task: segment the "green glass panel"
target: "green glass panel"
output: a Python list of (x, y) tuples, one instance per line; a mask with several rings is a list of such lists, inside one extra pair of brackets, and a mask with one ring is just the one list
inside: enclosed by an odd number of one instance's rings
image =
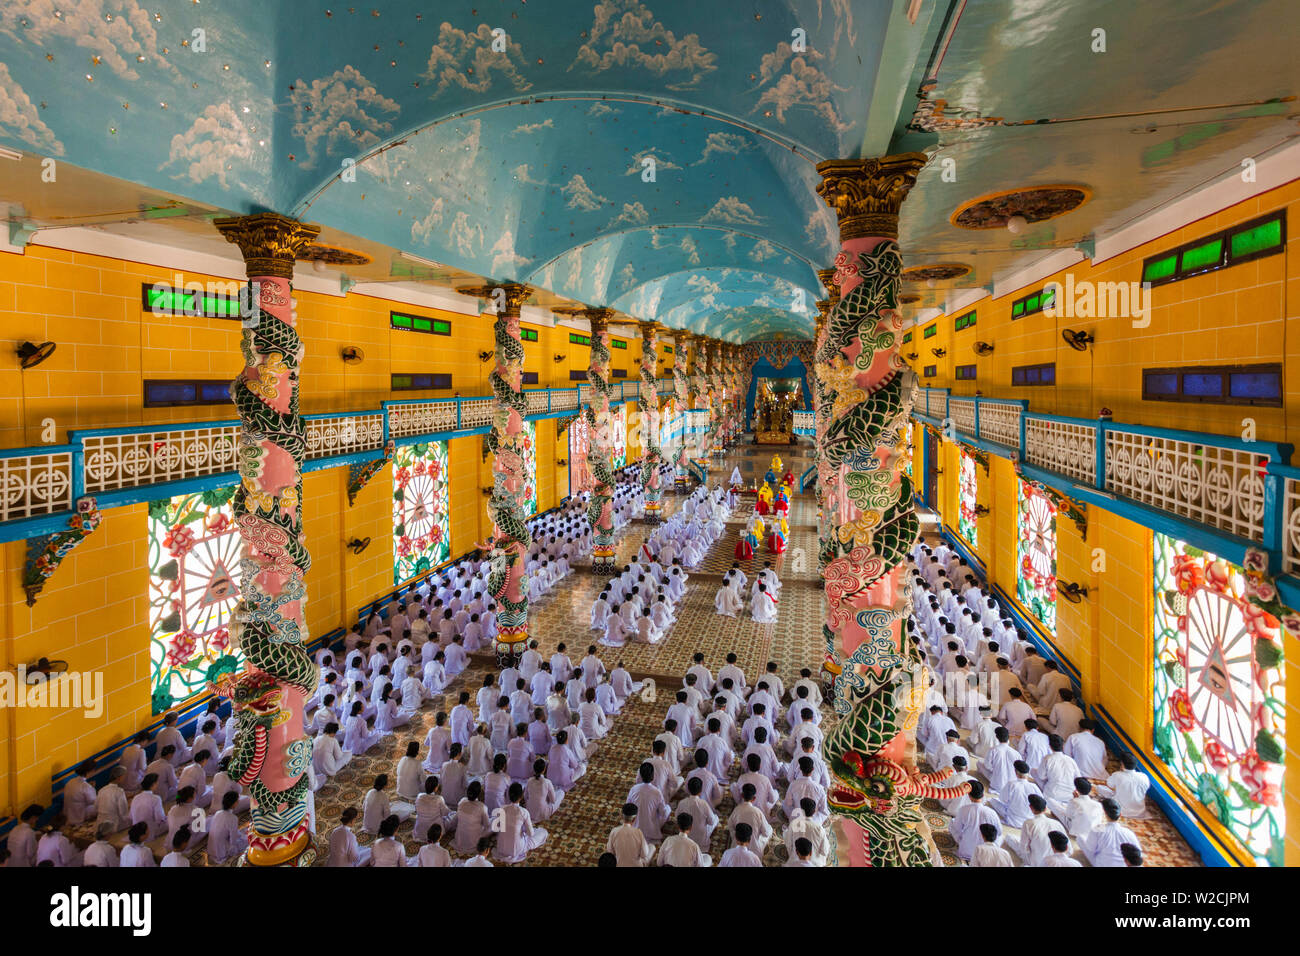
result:
[(1018, 301), (1013, 304), (1012, 314), (1013, 318), (1023, 316), (1025, 305), (1023, 299), (1022, 301)]
[(413, 326), (415, 330), (428, 332), (431, 331), (432, 325), (429, 319), (415, 318), (413, 321)]
[(391, 324), (395, 327), (409, 329), (411, 328), (411, 317), (402, 314), (394, 313), (391, 316)]
[(451, 327), (449, 322), (442, 320), (434, 320), (432, 324), (432, 331), (439, 334), (450, 334)]
[(1223, 241), (1220, 237), (1193, 248), (1184, 250), (1181, 255), (1181, 263), (1179, 271), (1184, 272), (1219, 265), (1222, 261)]
[(1027, 313), (1039, 310), (1041, 306), (1041, 294), (1036, 294), (1027, 298), (1025, 302), (1025, 310)]
[(1177, 263), (1177, 256), (1172, 254), (1163, 258), (1147, 263), (1143, 273), (1143, 281), (1147, 282), (1156, 281), (1174, 275)]
[(392, 375), (392, 387), (396, 389), (399, 388), (410, 388), (412, 380), (410, 375)]
[(1282, 225), (1281, 218), (1235, 233), (1230, 237), (1230, 257), (1235, 259), (1275, 247), (1280, 247), (1282, 243)]

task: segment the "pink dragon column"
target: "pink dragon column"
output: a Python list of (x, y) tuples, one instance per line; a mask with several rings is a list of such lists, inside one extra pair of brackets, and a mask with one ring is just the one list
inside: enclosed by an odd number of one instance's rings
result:
[(533, 292), (530, 286), (505, 282), (498, 286), (459, 288), (458, 292), (494, 301), (497, 311), (493, 327), (496, 365), (489, 378), (496, 402), (488, 445), (493, 454), (494, 487), (487, 507), (495, 529), (490, 544), (490, 569), (487, 587), (498, 605), (498, 632), (493, 647), (501, 668), (518, 663), (526, 647), (528, 638), (528, 606), (525, 557), (530, 543), (526, 512), (527, 488), (536, 479), (525, 470), (527, 434), (524, 427), (528, 404), (522, 389), (524, 353), (520, 335), (520, 309)]
[(321, 230), (274, 213), (215, 220), (215, 227), (243, 253), (252, 291), (256, 290), (257, 312), (245, 318), (242, 342), (244, 369), (231, 384), (231, 394), (240, 415), (239, 484), (232, 505), (241, 542), (241, 596), (234, 615), (233, 642), (245, 655), (243, 672), (208, 673), (213, 691), (232, 700), (237, 730), (228, 773), (248, 790), (251, 806), (249, 849), (240, 862), (255, 866), (310, 865), (316, 856), (308, 813), (309, 782), (307, 775), (313, 744), (303, 731), (303, 705), (317, 685), (317, 668), (302, 646), (308, 635), (304, 611), (306, 596), (304, 576), (310, 566), (301, 515), (305, 430), (299, 411), (299, 368), (305, 351), (297, 332), (291, 285), (295, 257)]
[(658, 359), (658, 325), (651, 320), (639, 323), (642, 336), (642, 353), (640, 367), (641, 381), (639, 403), (641, 415), (641, 443), (644, 450), (640, 479), (645, 499), (644, 515), (647, 522), (654, 523), (660, 521), (661, 511), (663, 454), (660, 445), (660, 417), (656, 375)]
[(831, 681), (833, 706), (841, 717), (825, 740), (824, 753), (833, 779), (828, 801), (833, 812), (845, 818), (851, 861), (860, 866), (925, 866), (934, 862), (919, 803), (946, 774), (919, 774), (915, 765), (915, 730), (924, 694), (924, 658), (915, 639), (903, 631), (912, 600), (901, 566), (918, 537), (911, 483), (904, 472), (907, 455), (904, 430), (910, 410), (913, 375), (897, 354), (903, 321), (897, 307), (901, 255), (897, 242), (899, 208), (927, 159), (922, 153), (911, 153), (877, 159), (821, 162), (818, 192), (837, 213), (842, 246), (835, 263), (835, 279), (842, 295), (828, 315), (815, 358), (820, 389), (822, 471), (835, 482), (823, 559), (827, 603), (825, 670)]
[[(688, 332), (677, 331), (673, 333), (674, 349), (673, 377), (674, 397), (678, 411), (684, 414), (690, 408), (689, 383), (688, 371), (690, 366), (687, 347), (691, 337)], [(675, 487), (680, 492), (684, 492), (687, 485), (687, 466), (689, 459), (687, 432), (683, 432), (675, 459)], [(689, 416), (684, 415), (685, 427), (689, 428)]]

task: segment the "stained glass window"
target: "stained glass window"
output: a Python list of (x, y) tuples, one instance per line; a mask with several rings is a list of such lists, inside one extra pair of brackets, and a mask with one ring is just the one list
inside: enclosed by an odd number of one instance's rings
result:
[(1057, 549), (1056, 526), (1057, 510), (1054, 502), (1039, 489), (1021, 479), (1018, 483), (1017, 596), (1022, 605), (1028, 610), (1052, 633), (1056, 634), (1056, 567)]
[(590, 427), (583, 416), (579, 416), (568, 426), (569, 445), (570, 495), (590, 490), (592, 486), (591, 474), (586, 460), (590, 444)]
[(977, 503), (977, 491), (976, 462), (973, 456), (961, 448), (959, 472), (958, 532), (973, 549), (978, 547), (975, 507)]
[(612, 467), (616, 469), (624, 466), (627, 462), (626, 419), (625, 412), (626, 406), (620, 406), (612, 409), (613, 452)]
[(1262, 864), (1283, 866), (1285, 827), (1282, 788), (1285, 753), (1285, 703), (1282, 640), (1279, 620), (1247, 599), (1248, 578), (1241, 568), (1186, 543), (1157, 533), (1154, 537), (1153, 649), (1154, 653), (1154, 749), (1176, 777)]
[(450, 557), (450, 529), (447, 442), (432, 442), (402, 446), (396, 450), (393, 460), (394, 491), (393, 495), (394, 583), (399, 584), (435, 567)]
[(911, 478), (913, 474), (913, 470), (912, 465), (914, 452), (913, 437), (913, 427), (910, 419), (904, 426), (905, 430), (906, 452), (907, 456), (906, 460), (905, 471), (906, 475)]
[(537, 467), (536, 444), (536, 423), (526, 421), (522, 427), (525, 435), (524, 448), (524, 471), (526, 483), (524, 494), (524, 508), (526, 516), (530, 517), (536, 513), (537, 507)]
[(224, 657), (234, 668), (242, 664), (242, 656), (230, 651), (232, 614), (239, 596), (241, 541), (235, 527), (230, 502), (235, 489), (230, 487), (154, 501), (149, 504), (148, 539), (152, 697), (153, 713), (159, 713), (206, 690), (208, 668)]

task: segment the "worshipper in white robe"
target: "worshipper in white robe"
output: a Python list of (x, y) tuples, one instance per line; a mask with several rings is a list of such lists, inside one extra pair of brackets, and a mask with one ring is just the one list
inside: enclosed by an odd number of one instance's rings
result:
[(508, 793), (508, 802), (499, 810), (499, 821), (493, 821), (493, 828), (497, 833), (497, 841), (494, 856), (502, 862), (519, 863), (525, 860), (529, 852), (545, 844), (548, 834), (544, 828), (534, 826), (529, 812), (522, 804), (524, 789), (519, 783), (511, 783)]
[(430, 826), (427, 831), (419, 835), (419, 839), (425, 843), (417, 853), (414, 865), (423, 868), (449, 868), (453, 866), (451, 857), (447, 850), (439, 844), (443, 831), (443, 827), (436, 823)]
[(367, 792), (363, 802), (362, 827), (365, 832), (377, 835), (381, 823), (391, 815), (395, 815), (403, 822), (412, 815), (414, 808), (411, 804), (403, 802), (391, 802), (385, 791), (389, 783), (388, 774), (380, 774), (375, 778), (372, 788)]
[[(443, 797), (449, 807), (456, 807), (465, 795), (470, 781), (468, 771), (466, 758), (459, 743), (450, 744), (448, 759), (439, 770), (438, 776)], [(453, 829), (449, 824), (448, 833)]]
[(979, 825), (979, 833), (983, 842), (975, 847), (968, 865), (972, 867), (1015, 867), (1015, 862), (1009, 851), (998, 844), (1002, 834), (993, 824), (984, 823)]
[(180, 828), (170, 841), (171, 850), (159, 864), (160, 868), (191, 867), (187, 853), (193, 838), (191, 828), (187, 825)]
[(396, 815), (390, 815), (380, 822), (378, 838), (373, 842), (371, 863), (372, 867), (381, 868), (405, 867), (409, 865), (403, 844), (397, 841), (395, 835), (400, 822)]
[(1063, 740), (1068, 738), (1078, 732), (1085, 717), (1084, 713), (1075, 700), (1073, 692), (1068, 687), (1059, 691), (1059, 700), (1051, 707), (1047, 722), (1048, 726), (1052, 732), (1061, 736)]
[(209, 753), (205, 750), (196, 752), (195, 761), (184, 766), (178, 776), (178, 790), (189, 786), (194, 792), (193, 802), (195, 806), (206, 810), (212, 805), (212, 790), (208, 783), (206, 764), (210, 761)]
[(624, 867), (643, 867), (649, 864), (655, 852), (655, 846), (648, 841), (637, 823), (638, 813), (637, 805), (629, 802), (622, 807), (623, 822), (611, 830), (605, 847), (606, 852), (615, 855), (617, 866)]
[(552, 781), (545, 776), (547, 765), (545, 760), (539, 758), (534, 761), (532, 767), (533, 772), (524, 785), (524, 806), (528, 809), (530, 816), (535, 823), (544, 822), (552, 816), (558, 808), (564, 795), (557, 789)]
[(983, 758), (997, 742), (995, 732), (998, 725), (992, 718), (988, 708), (982, 708), (980, 720), (970, 734), (967, 741), (973, 754), (977, 757)]
[(1022, 699), (1022, 694), (1018, 688), (1011, 688), (1009, 692), (1009, 699), (1000, 710), (997, 719), (1008, 731), (1014, 743), (1018, 743), (1026, 725), (1026, 721), (1035, 719), (1036, 715), (1032, 707)]
[(1107, 753), (1105, 743), (1094, 734), (1096, 723), (1086, 719), (1080, 722), (1080, 730), (1066, 739), (1064, 752), (1073, 758), (1079, 769), (1080, 775), (1093, 780), (1103, 780), (1107, 779), (1106, 759)]
[(432, 773), (437, 773), (449, 756), (449, 750), (452, 740), (451, 729), (448, 725), (446, 712), (438, 711), (435, 715), (433, 725), (425, 736), (424, 744), (427, 754), (423, 764), (424, 768)]
[(475, 851), (481, 839), (489, 835), (491, 828), (490, 816), (482, 799), (483, 792), (482, 783), (475, 781), (469, 784), (465, 798), (460, 801), (457, 808), (454, 847), (457, 852), (463, 854)]
[(719, 864), (720, 867), (759, 867), (763, 866), (761, 858), (751, 847), (752, 829), (749, 824), (741, 822), (737, 824), (735, 832), (735, 844), (725, 851)]
[(126, 769), (119, 764), (114, 766), (109, 773), (109, 782), (97, 792), (94, 818), (100, 823), (111, 825), (113, 834), (130, 826), (130, 813), (128, 800), (122, 782), (126, 776)]
[(743, 602), (736, 590), (731, 586), (730, 579), (724, 579), (723, 583), (716, 593), (714, 602), (716, 613), (722, 616), (735, 617), (744, 609)]
[(1069, 838), (1059, 830), (1051, 830), (1048, 835), (1051, 851), (1048, 855), (1039, 865), (1046, 867), (1082, 867), (1081, 863), (1070, 855), (1071, 849)]
[[(148, 825), (147, 839), (152, 840), (166, 831), (167, 819), (161, 797), (154, 791), (158, 781), (156, 774), (147, 773), (141, 782), (141, 789), (131, 801), (130, 806), (131, 821), (133, 825), (142, 823)], [(11, 857), (15, 855), (11, 836)]]
[(511, 783), (510, 775), (506, 772), (507, 758), (505, 754), (496, 754), (493, 759), (492, 770), (483, 777), (484, 793), (484, 802), (489, 814), (493, 814), (506, 804), (508, 790)]
[(756, 802), (757, 792), (752, 784), (743, 786), (735, 807), (728, 818), (727, 827), (729, 833), (734, 841), (736, 829), (741, 823), (751, 827), (752, 835), (751, 847), (761, 856), (774, 831), (767, 816)]
[(175, 771), (175, 765), (172, 760), (173, 748), (170, 744), (163, 747), (159, 754), (146, 768), (146, 777), (151, 774), (157, 779), (156, 792), (163, 802), (173, 801), (179, 788), (178, 778)]
[(362, 713), (363, 704), (359, 701), (355, 701), (352, 706), (351, 714), (347, 721), (344, 734), (343, 749), (354, 755), (360, 755), (380, 743), (384, 735), (373, 730)]
[(1119, 805), (1123, 816), (1132, 819), (1145, 819), (1148, 815), (1146, 800), (1146, 795), (1150, 785), (1150, 780), (1147, 775), (1136, 769), (1136, 761), (1132, 754), (1125, 752), (1119, 757), (1123, 768), (1106, 777), (1106, 787), (1097, 787), (1100, 797), (1112, 796)]
[(413, 828), (413, 837), (418, 842), (427, 839), (427, 830), (435, 824), (442, 828), (450, 827), (454, 818), (454, 812), (447, 805), (440, 791), (440, 782), (438, 777), (431, 775), (425, 778), (422, 793), (417, 796), (414, 803), (415, 813)]
[(815, 805), (812, 800), (804, 798), (785, 831), (784, 840), (789, 859), (794, 859), (798, 856), (796, 841), (805, 840), (809, 843), (808, 853), (812, 866), (825, 866), (828, 862), (830, 850), (830, 839), (828, 835), (828, 824), (818, 822), (815, 818)]
[(659, 866), (706, 868), (712, 866), (712, 860), (700, 847), (691, 836), (694, 823), (693, 818), (687, 813), (677, 814), (676, 821), (680, 832), (665, 838), (661, 847), (657, 862)]
[(167, 829), (164, 845), (176, 849), (174, 841), (177, 834), (183, 829), (190, 832), (190, 840), (183, 846), (186, 852), (192, 851), (207, 838), (206, 832), (191, 830), (196, 818), (195, 814), (194, 793), (192, 787), (184, 787), (178, 792), (177, 799), (166, 815)]
[(1016, 761), (1014, 765), (1016, 777), (988, 799), (988, 805), (996, 811), (1006, 826), (1020, 828), (1031, 815), (1030, 798), (1035, 796), (1042, 798), (1042, 793), (1038, 785), (1029, 777), (1030, 769), (1024, 761)]
[(79, 826), (96, 815), (97, 795), (95, 788), (88, 779), (94, 771), (94, 761), (86, 761), (77, 768), (77, 772), (65, 784), (63, 790), (63, 813), (71, 826)]
[(213, 795), (213, 806), (223, 804), (225, 793), (233, 791), (238, 796), (234, 809), (235, 814), (241, 814), (248, 811), (251, 803), (249, 796), (243, 794), (241, 785), (230, 777), (228, 771), (229, 758), (223, 758), (220, 764), (220, 768), (214, 776), (212, 781)]
[(1101, 805), (1105, 818), (1103, 822), (1093, 828), (1090, 834), (1080, 840), (1080, 844), (1089, 863), (1095, 867), (1121, 867), (1126, 865), (1121, 848), (1124, 844), (1131, 844), (1141, 850), (1140, 841), (1132, 830), (1122, 824), (1120, 807), (1116, 801), (1109, 798), (1102, 801)]
[(1061, 823), (1047, 813), (1047, 803), (1040, 795), (1034, 794), (1028, 798), (1029, 817), (1020, 824), (1021, 835), (1017, 851), (1024, 864), (1030, 866), (1043, 866), (1045, 860), (1052, 852), (1051, 833), (1058, 832), (1064, 837), (1068, 847), (1068, 838)]
[(412, 740), (407, 743), (404, 756), (399, 759), (396, 768), (396, 794), (404, 801), (414, 803), (424, 790), (424, 781), (427, 774), (419, 758), (419, 742)]
[[(157, 863), (151, 850), (144, 842), (149, 838), (149, 828), (146, 822), (132, 825), (128, 831), (128, 844), (122, 849), (119, 861), (120, 868), (146, 868), (155, 867)], [(11, 857), (9, 865), (13, 866)]]
[(1025, 722), (1025, 729), (1017, 748), (1023, 760), (1030, 766), (1031, 770), (1037, 770), (1041, 763), (1051, 752), (1048, 735), (1040, 730), (1036, 719), (1032, 719)]
[(631, 678), (622, 661), (620, 659), (611, 673), (609, 682), (620, 704), (626, 701), (639, 687)]
[(550, 749), (547, 756), (547, 775), (561, 795), (571, 789), (576, 781), (586, 772), (586, 765), (568, 745), (569, 730), (561, 730), (554, 735), (555, 742)]
[(1073, 797), (1059, 816), (1069, 835), (1080, 841), (1086, 839), (1093, 829), (1102, 822), (1105, 816), (1100, 803), (1092, 797), (1092, 784), (1085, 778), (1079, 777), (1074, 783)]
[(191, 759), (191, 751), (177, 726), (178, 716), (174, 711), (164, 716), (164, 727), (159, 730), (155, 738), (160, 754), (162, 750), (170, 745), (173, 749), (170, 759), (174, 767), (179, 767)]
[(669, 817), (669, 808), (660, 788), (654, 784), (655, 768), (649, 761), (642, 763), (638, 771), (640, 780), (630, 789), (626, 802), (636, 805), (638, 825), (648, 841), (658, 844), (663, 839), (662, 827)]
[(1052, 752), (1044, 759), (1035, 773), (1034, 777), (1041, 787), (1043, 795), (1054, 815), (1060, 816), (1072, 798), (1076, 779), (1082, 776), (1077, 765), (1073, 759), (1064, 753), (1064, 743), (1058, 735), (1053, 734), (1049, 736), (1049, 745)]
[(108, 839), (114, 835), (113, 825), (100, 822), (96, 828), (97, 840), (85, 850), (82, 863), (83, 867), (115, 868), (119, 866), (119, 860), (118, 851)]
[(970, 785), (969, 802), (959, 810), (950, 827), (950, 834), (957, 843), (957, 855), (964, 860), (970, 860), (976, 848), (984, 842), (980, 829), (981, 824), (989, 824), (995, 827), (997, 835), (994, 842), (1001, 846), (1002, 836), (1001, 823), (996, 813), (982, 802), (986, 791), (978, 781), (972, 781)]
[(470, 695), (468, 691), (460, 691), (458, 702), (452, 709), (449, 720), (452, 742), (459, 744), (463, 747), (468, 745), (474, 731), (475, 723), (473, 710), (469, 707)]
[(239, 798), (235, 791), (227, 791), (223, 797), (221, 807), (208, 821), (207, 855), (211, 862), (223, 864), (237, 857), (248, 848), (248, 839), (240, 827), (238, 817), (234, 809)]

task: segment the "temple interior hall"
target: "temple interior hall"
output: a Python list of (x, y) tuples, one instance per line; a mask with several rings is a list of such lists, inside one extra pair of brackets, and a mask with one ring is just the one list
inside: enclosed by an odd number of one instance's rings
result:
[(1289, 228), (1300, 203), (1300, 6), (1292, 0), (367, 0), (5, 0), (0, 6), (0, 862), (6, 867), (899, 867), (1262, 868), (1300, 865), (1300, 720), (1289, 697), (1300, 649), (1300, 249)]

